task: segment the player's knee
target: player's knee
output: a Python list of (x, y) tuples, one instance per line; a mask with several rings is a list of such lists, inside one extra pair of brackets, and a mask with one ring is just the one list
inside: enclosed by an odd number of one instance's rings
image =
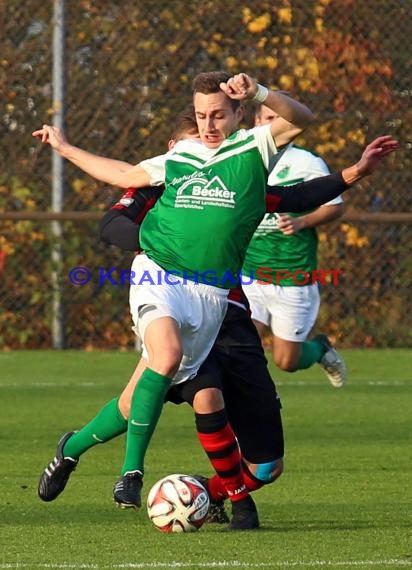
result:
[(257, 464), (255, 471), (254, 476), (265, 485), (273, 482), (280, 477), (284, 469), (284, 465), (283, 458), (279, 458), (279, 459), (266, 463)]
[(193, 400), (193, 408), (196, 413), (201, 414), (209, 414), (215, 412), (224, 408), (224, 402), (222, 393), (220, 389), (216, 388), (205, 388), (197, 392)]
[(166, 347), (161, 350), (156, 350), (149, 356), (148, 367), (158, 373), (166, 376), (173, 377), (178, 369), (183, 356), (182, 348), (175, 346), (177, 347)]
[(293, 372), (297, 370), (298, 364), (298, 360), (292, 355), (285, 353), (284, 354), (278, 353), (274, 353), (274, 361), (277, 367), (282, 370), (288, 372)]

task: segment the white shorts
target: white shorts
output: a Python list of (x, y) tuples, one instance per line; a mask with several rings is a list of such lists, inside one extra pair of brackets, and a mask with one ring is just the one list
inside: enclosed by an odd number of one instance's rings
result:
[(252, 319), (269, 326), (275, 336), (284, 340), (295, 342), (303, 342), (308, 336), (316, 320), (318, 314), (320, 303), (319, 289), (317, 284), (290, 287), (271, 284), (263, 285), (254, 280), (251, 284), (243, 287), (250, 304)]
[(149, 358), (144, 342), (145, 331), (149, 323), (161, 317), (172, 317), (177, 323), (180, 330), (183, 350), (183, 356), (179, 369), (171, 383), (176, 384), (193, 378), (201, 365), (208, 355), (215, 341), (227, 309), (227, 302), (228, 290), (180, 279), (175, 276), (171, 276), (144, 254), (136, 255), (132, 265), (132, 275), (129, 298), (131, 312), (134, 324), (134, 329), (142, 339), (142, 357)]

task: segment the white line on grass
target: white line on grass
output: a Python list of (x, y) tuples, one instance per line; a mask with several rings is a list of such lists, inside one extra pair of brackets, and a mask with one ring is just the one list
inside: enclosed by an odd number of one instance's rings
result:
[[(390, 381), (370, 380), (365, 382), (353, 382), (353, 385), (358, 387), (362, 385), (375, 386), (408, 386), (412, 384), (412, 382), (402, 381)], [(275, 377), (275, 385), (284, 386), (291, 386), (295, 387), (308, 386), (325, 386), (325, 382), (298, 381), (277, 381)]]
[(209, 569), (214, 568), (283, 568), (302, 567), (306, 568), (313, 567), (354, 567), (401, 566), (412, 566), (412, 561), (401, 559), (388, 559), (384, 560), (352, 560), (342, 561), (322, 560), (300, 561), (275, 561), (264, 563), (252, 563), (233, 561), (187, 562), (170, 561), (172, 562), (123, 563), (110, 565), (58, 563), (0, 563), (0, 570), (24, 569), (28, 568), (32, 570), (37, 569), (62, 570), (66, 569), (81, 570), (95, 570), (126, 569), (137, 570), (169, 568), (205, 568)]
[[(79, 388), (83, 387), (87, 388), (94, 387), (101, 389), (101, 384), (94, 382), (70, 383), (40, 382), (25, 383), (5, 382), (0, 384), (0, 388), (9, 388), (14, 387), (27, 389), (27, 387), (48, 388), (54, 388), (56, 387), (61, 388), (74, 387)], [(319, 386), (326, 386), (328, 382), (295, 381), (295, 380), (279, 381), (275, 379), (276, 386), (296, 387)], [(357, 386), (361, 385), (376, 386), (408, 386), (412, 384), (412, 382), (402, 381), (381, 381), (377, 380), (375, 381), (372, 380), (358, 383)]]
[(12, 383), (1, 383), (0, 388), (20, 387), (26, 389), (27, 387), (46, 388), (53, 388), (60, 387), (58, 388), (77, 387), (75, 388), (84, 387), (88, 388), (91, 387), (100, 387), (101, 389), (101, 384), (94, 382), (70, 383), (43, 382), (22, 383), (10, 382)]

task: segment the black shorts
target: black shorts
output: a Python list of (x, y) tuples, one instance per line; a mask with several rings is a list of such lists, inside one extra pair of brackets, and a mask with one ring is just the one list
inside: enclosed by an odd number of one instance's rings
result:
[(244, 458), (253, 463), (266, 463), (284, 456), (284, 442), (280, 402), (275, 385), (268, 371), (267, 362), (258, 333), (248, 313), (243, 309), (229, 302), (227, 313), (212, 351), (201, 367), (196, 378), (171, 387), (166, 400), (176, 403), (187, 402), (192, 405), (195, 394), (203, 388), (216, 387), (222, 390), (229, 420), (236, 435)]

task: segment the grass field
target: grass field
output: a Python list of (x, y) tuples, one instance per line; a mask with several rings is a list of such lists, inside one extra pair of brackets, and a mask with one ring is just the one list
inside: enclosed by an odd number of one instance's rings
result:
[[(131, 353), (104, 352), (100, 353), (27, 351), (0, 353), (1, 449), (0, 501), (1, 505), (0, 569), (127, 569), (180, 568), (184, 569), (257, 568), (394, 568), (412, 566), (411, 538), (412, 440), (412, 350), (344, 351), (350, 378), (348, 386), (341, 390), (332, 389), (318, 367), (291, 375), (274, 372), (282, 399), (286, 439), (286, 472), (278, 482), (255, 493), (262, 527), (258, 532), (226, 533), (217, 525), (205, 525), (198, 533), (163, 535), (152, 526), (144, 509), (138, 513), (116, 509), (112, 501), (112, 489), (122, 463), (124, 439), (120, 438), (91, 450), (83, 457), (66, 490), (55, 502), (44, 504), (37, 497), (37, 484), (40, 473), (53, 456), (58, 438), (65, 431), (81, 427), (107, 400), (118, 393), (134, 367), (136, 355)], [(167, 404), (147, 457), (144, 497), (156, 479), (173, 472), (211, 474), (208, 462), (196, 440), (190, 407)]]

